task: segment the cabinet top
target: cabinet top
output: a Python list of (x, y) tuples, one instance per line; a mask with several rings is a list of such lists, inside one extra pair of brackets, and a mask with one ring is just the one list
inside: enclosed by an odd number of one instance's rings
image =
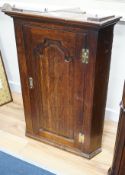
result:
[(44, 12), (28, 10), (19, 9), (12, 7), (8, 4), (5, 4), (2, 9), (2, 11), (6, 14), (15, 18), (21, 18), (25, 20), (29, 20), (34, 21), (34, 20), (39, 21), (43, 21), (56, 23), (61, 24), (61, 23), (71, 25), (80, 26), (97, 28), (101, 28), (110, 25), (115, 24), (119, 21), (121, 17), (116, 17), (113, 15), (108, 16), (104, 15), (100, 15), (96, 14), (95, 15), (86, 13), (79, 9), (69, 9), (51, 11), (47, 11), (47, 9), (46, 8)]

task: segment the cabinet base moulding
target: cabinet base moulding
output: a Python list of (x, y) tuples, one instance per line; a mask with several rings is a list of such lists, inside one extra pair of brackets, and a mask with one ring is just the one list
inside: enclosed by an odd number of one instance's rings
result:
[(26, 136), (34, 139), (38, 141), (40, 141), (49, 145), (54, 146), (54, 147), (59, 148), (66, 151), (71, 152), (69, 153), (74, 153), (76, 155), (89, 159), (93, 158), (95, 156), (101, 152), (102, 150), (103, 149), (99, 148), (93, 152), (92, 152), (88, 154), (89, 153), (84, 153), (80, 151), (79, 150), (64, 146), (60, 144), (54, 143), (42, 137), (37, 136), (39, 135), (34, 135), (30, 133), (26, 132), (25, 136), (26, 134)]

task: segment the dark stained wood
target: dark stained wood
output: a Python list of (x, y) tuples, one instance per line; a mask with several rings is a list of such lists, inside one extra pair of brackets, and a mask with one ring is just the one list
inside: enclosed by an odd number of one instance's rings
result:
[(125, 175), (125, 83), (124, 85), (123, 96), (121, 104), (120, 116), (118, 126), (117, 135), (115, 147), (114, 156), (113, 161), (112, 168), (110, 169), (108, 174), (111, 175)]
[[(3, 11), (14, 18), (14, 22), (16, 37), (19, 64), (21, 79), (23, 97), (26, 122), (26, 135), (36, 139), (85, 157), (91, 158), (101, 151), (101, 146), (104, 116), (106, 101), (107, 89), (110, 65), (114, 25), (121, 18), (113, 18), (107, 21), (103, 22), (75, 21), (56, 18), (39, 15), (35, 15), (22, 12), (10, 11)], [(89, 49), (89, 59), (88, 64), (82, 63), (82, 48)], [(34, 86), (30, 90), (28, 83), (30, 77), (32, 77)], [(79, 135), (84, 134), (84, 143), (79, 142)]]

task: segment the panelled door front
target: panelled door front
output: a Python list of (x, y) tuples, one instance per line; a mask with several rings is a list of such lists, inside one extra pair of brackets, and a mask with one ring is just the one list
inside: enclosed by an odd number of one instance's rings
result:
[(52, 142), (56, 144), (64, 145), (75, 148), (82, 149), (80, 144), (83, 144), (84, 125), (83, 118), (84, 120), (84, 93), (85, 83), (84, 85), (85, 64), (82, 63), (82, 50), (86, 45), (87, 37), (87, 33), (79, 33), (64, 31), (56, 29), (52, 29), (42, 28), (34, 26), (24, 26), (23, 28), (25, 49), (26, 58), (28, 73), (29, 73), (28, 77), (30, 93), (30, 98), (32, 109), (32, 119), (34, 134), (38, 135), (42, 138)]

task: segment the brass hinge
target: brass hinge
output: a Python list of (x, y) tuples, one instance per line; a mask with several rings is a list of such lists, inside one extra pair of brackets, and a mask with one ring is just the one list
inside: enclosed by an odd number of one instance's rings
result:
[(89, 49), (84, 49), (86, 48), (82, 49), (82, 63), (88, 64), (89, 60)]
[(31, 77), (29, 77), (29, 88), (32, 89), (34, 88), (33, 82), (33, 78)]
[(79, 143), (82, 143), (83, 145), (84, 141), (84, 134), (80, 133), (79, 132), (79, 136), (78, 140), (79, 138)]

